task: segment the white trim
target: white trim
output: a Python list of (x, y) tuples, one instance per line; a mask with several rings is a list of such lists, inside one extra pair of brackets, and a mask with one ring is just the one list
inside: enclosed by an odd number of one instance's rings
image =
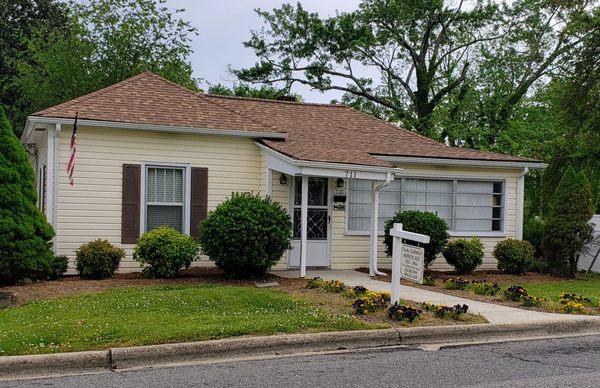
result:
[[(290, 175), (297, 174), (316, 176), (320, 176), (380, 180), (385, 180), (386, 176), (381, 177), (375, 176), (371, 178), (367, 178), (348, 176), (354, 172), (374, 172), (387, 174), (388, 172), (397, 173), (404, 171), (402, 168), (377, 166), (366, 165), (345, 163), (338, 163), (311, 161), (297, 159), (293, 158), (274, 150), (263, 144), (255, 141), (255, 145), (268, 154), (277, 158), (281, 161), (288, 164), (287, 168), (293, 172), (282, 171)], [(268, 166), (278, 171), (281, 171), (276, 167)], [(312, 170), (306, 170), (306, 168), (312, 168)]]
[(392, 156), (374, 155), (373, 156), (379, 159), (393, 163), (405, 163), (410, 164), (433, 165), (462, 166), (482, 167), (493, 168), (521, 168), (526, 167), (538, 169), (547, 167), (548, 165), (542, 162), (514, 161), (499, 161), (493, 160), (471, 159), (434, 158), (424, 157)]
[[(266, 138), (283, 139), (287, 138), (287, 134), (274, 132), (260, 131), (229, 130), (205, 128), (182, 127), (178, 126), (160, 125), (136, 123), (120, 122), (94, 120), (78, 119), (78, 125), (83, 126), (126, 129), (165, 132), (199, 134), (255, 138)], [(33, 116), (28, 116), (28, 123), (34, 123), (73, 124), (74, 119)]]
[(179, 163), (157, 162), (144, 161), (141, 162), (140, 203), (140, 236), (146, 232), (146, 209), (147, 205), (146, 200), (146, 185), (147, 167), (167, 168), (182, 168), (184, 171), (185, 179), (183, 183), (184, 184), (183, 223), (183, 233), (190, 236), (190, 221), (191, 199), (191, 165), (188, 163)]
[(301, 238), (300, 271), (300, 278), (306, 278), (307, 256), (307, 225), (308, 203), (308, 181), (309, 177), (303, 174), (302, 178), (301, 197)]
[(524, 203), (525, 181), (525, 177), (529, 170), (528, 168), (524, 168), (519, 176), (517, 184), (517, 190), (516, 197), (517, 202), (516, 204), (515, 237), (518, 241), (523, 239), (523, 231), (524, 209)]

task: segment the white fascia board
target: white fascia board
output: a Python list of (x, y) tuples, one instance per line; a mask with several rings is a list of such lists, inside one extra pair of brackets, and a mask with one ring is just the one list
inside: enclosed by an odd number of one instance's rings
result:
[(393, 163), (419, 164), (424, 165), (437, 165), (460, 166), (477, 167), (500, 168), (530, 168), (539, 169), (547, 167), (548, 164), (540, 162), (514, 161), (497, 161), (491, 160), (469, 159), (434, 158), (424, 157), (389, 156), (377, 155), (372, 155), (377, 158)]
[(295, 159), (276, 151), (261, 143), (255, 142), (257, 146), (266, 155), (267, 167), (271, 169), (291, 175), (303, 175), (361, 179), (376, 180), (386, 180), (389, 173), (398, 174), (405, 170), (399, 168), (361, 165), (355, 164), (320, 162), (310, 161)]
[[(254, 138), (262, 138), (285, 139), (288, 135), (285, 133), (280, 133), (256, 131), (230, 130), (203, 128), (197, 128), (173, 126), (133, 123), (95, 120), (78, 119), (78, 125), (84, 126), (126, 129), (178, 133), (201, 134)], [(74, 123), (74, 119), (59, 118), (32, 116), (28, 116), (28, 122), (36, 123), (63, 124), (69, 125)]]

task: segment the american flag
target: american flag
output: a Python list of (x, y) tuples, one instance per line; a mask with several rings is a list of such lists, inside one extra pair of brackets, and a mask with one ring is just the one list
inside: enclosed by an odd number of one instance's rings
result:
[(78, 113), (77, 111), (74, 122), (72, 133), (70, 145), (70, 151), (69, 158), (67, 166), (67, 172), (70, 185), (74, 185), (73, 175), (74, 171), (76, 154), (76, 139), (77, 127)]

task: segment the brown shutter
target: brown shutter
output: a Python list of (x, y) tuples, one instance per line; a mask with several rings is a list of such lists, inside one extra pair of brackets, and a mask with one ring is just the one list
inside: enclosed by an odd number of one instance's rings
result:
[(141, 177), (141, 165), (124, 164), (122, 175), (122, 237), (121, 242), (124, 244), (135, 244), (138, 239), (140, 231), (140, 225)]
[(207, 215), (208, 180), (208, 168), (192, 167), (191, 170), (191, 197), (190, 220), (190, 233), (195, 239), (199, 239), (199, 232), (198, 227), (201, 221), (205, 219)]

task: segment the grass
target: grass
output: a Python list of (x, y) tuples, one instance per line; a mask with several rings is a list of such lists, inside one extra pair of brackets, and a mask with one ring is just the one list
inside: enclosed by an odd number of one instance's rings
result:
[(52, 300), (32, 302), (21, 306), (0, 310), (0, 355), (14, 355), (89, 350), (115, 347), (186, 341), (195, 341), (253, 334), (258, 335), (299, 332), (368, 329), (376, 326), (344, 314), (333, 313), (322, 307), (312, 306), (309, 300), (279, 291), (246, 287), (215, 285), (183, 285), (155, 287), (124, 288)]
[(586, 274), (584, 275), (579, 275), (577, 279), (562, 280), (554, 282), (523, 282), (522, 286), (531, 294), (552, 301), (558, 302), (560, 293), (574, 293), (578, 295), (581, 294), (585, 297), (589, 297), (593, 304), (597, 306), (600, 301), (600, 274)]

